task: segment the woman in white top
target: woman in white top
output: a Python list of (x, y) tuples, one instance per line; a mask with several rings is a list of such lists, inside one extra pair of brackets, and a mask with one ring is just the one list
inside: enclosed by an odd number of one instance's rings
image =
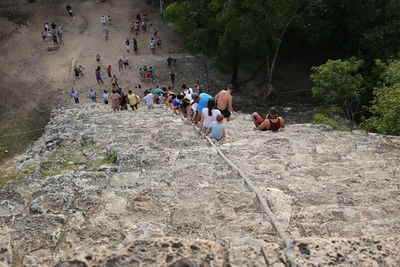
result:
[(216, 121), (216, 118), (218, 114), (222, 114), (221, 113), (217, 108), (216, 110), (216, 103), (215, 99), (211, 98), (210, 98), (207, 103), (207, 108), (205, 108), (202, 110), (200, 123), (200, 129), (205, 130), (212, 124), (212, 122)]

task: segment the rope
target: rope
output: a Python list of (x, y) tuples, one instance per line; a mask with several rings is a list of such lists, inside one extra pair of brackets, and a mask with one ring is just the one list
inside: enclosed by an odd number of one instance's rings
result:
[(19, 133), (15, 134), (7, 135), (0, 135), (0, 138), (4, 138), (14, 136), (22, 135), (33, 132), (40, 131), (46, 128), (39, 128), (41, 129), (37, 129), (29, 131)]
[[(222, 158), (230, 165), (232, 169), (236, 170), (241, 177), (252, 191), (256, 194), (256, 196), (262, 207), (270, 219), (272, 223), (278, 234), (283, 241), (285, 248), (286, 254), (288, 258), (289, 262), (292, 267), (296, 266), (294, 262), (294, 242), (288, 237), (280, 224), (271, 210), (267, 202), (263, 199), (261, 194), (259, 190), (255, 186), (251, 180), (244, 174), (242, 170), (233, 163), (215, 144), (210, 138), (202, 133), (200, 129), (193, 125), (194, 129), (200, 132), (213, 147)], [(183, 118), (179, 116), (181, 119)], [(162, 108), (166, 109), (165, 107)]]

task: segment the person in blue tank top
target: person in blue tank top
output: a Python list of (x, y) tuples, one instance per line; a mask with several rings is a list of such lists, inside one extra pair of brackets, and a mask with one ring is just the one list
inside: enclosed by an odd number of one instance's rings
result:
[[(205, 93), (201, 93), (199, 96), (198, 106), (198, 110), (197, 114), (201, 114), (202, 110), (207, 107), (208, 100), (213, 97)], [(200, 117), (199, 115), (198, 117)]]

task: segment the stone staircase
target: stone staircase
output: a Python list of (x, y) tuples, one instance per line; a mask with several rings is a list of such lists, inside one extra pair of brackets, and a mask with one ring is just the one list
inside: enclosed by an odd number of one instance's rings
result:
[[(88, 265), (108, 266), (108, 261), (119, 266), (168, 266), (184, 256), (200, 266), (281, 266), (291, 264), (270, 220), (238, 174), (230, 168), (200, 134), (178, 117), (160, 107), (150, 110), (141, 105), (138, 111), (111, 112), (111, 107), (100, 103), (85, 103), (57, 108), (44, 136), (18, 160), (19, 177), (0, 191), (0, 262), (9, 265), (42, 266), (64, 261), (60, 266), (75, 266), (76, 258)], [(218, 142), (217, 146), (252, 179), (271, 207), (280, 224), (295, 241), (292, 258), (299, 266), (317, 264), (384, 263), (388, 266), (399, 263), (398, 234), (400, 218), (399, 139), (356, 132), (337, 132), (324, 126), (306, 125), (289, 125), (284, 132), (274, 133), (253, 131), (249, 115), (237, 114), (229, 124), (230, 138)], [(92, 251), (79, 258), (72, 253), (100, 246), (115, 246), (102, 251), (103, 257)], [(123, 244), (148, 244), (151, 249), (129, 255), (129, 246)], [(178, 240), (169, 255), (162, 259), (154, 255), (166, 248)], [(199, 251), (190, 248), (200, 239), (198, 247), (208, 247), (203, 251), (207, 258), (194, 256)], [(342, 245), (337, 248), (326, 246), (321, 250), (319, 246), (331, 241)], [(374, 253), (382, 250), (386, 252), (375, 256), (364, 256), (368, 252)], [(353, 249), (365, 251), (354, 255)], [(372, 234), (376, 238), (363, 239)], [(125, 251), (120, 254), (111, 251)]]

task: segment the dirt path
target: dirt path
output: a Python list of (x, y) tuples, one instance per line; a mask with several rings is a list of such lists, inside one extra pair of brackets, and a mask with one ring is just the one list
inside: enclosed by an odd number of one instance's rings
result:
[[(149, 8), (145, 6), (145, 1), (111, 0), (98, 5), (95, 1), (69, 1), (75, 14), (72, 18), (67, 15), (64, 4), (57, 1), (38, 1), (29, 5), (21, 5), (11, 8), (0, 4), (0, 11), (5, 12), (6, 8), (11, 15), (1, 19), (2, 27), (0, 31), (0, 60), (7, 63), (0, 65), (0, 87), (3, 97), (0, 102), (0, 160), (26, 149), (30, 142), (40, 136), (42, 132), (38, 131), (33, 133), (14, 137), (1, 138), (1, 136), (29, 131), (33, 129), (44, 128), (47, 123), (52, 107), (57, 103), (72, 102), (70, 91), (72, 86), (80, 93), (82, 103), (88, 101), (87, 95), (90, 89), (95, 89), (100, 97), (103, 89), (111, 90), (110, 79), (106, 77), (105, 66), (111, 65), (118, 78), (120, 86), (126, 89), (131, 89), (139, 83), (138, 68), (144, 65), (166, 65), (165, 61), (168, 55), (183, 54), (184, 57), (188, 56), (185, 52), (180, 39), (169, 24), (160, 24), (159, 11), (156, 7)], [(63, 38), (65, 43), (58, 50), (48, 51), (53, 46), (51, 41), (42, 42), (41, 33), (46, 21), (50, 24), (54, 22), (64, 24), (64, 31)], [(130, 23), (138, 13), (142, 14), (148, 12), (148, 31), (144, 33), (140, 32), (137, 36), (130, 32)], [(85, 78), (73, 84), (70, 79), (72, 62), (85, 67)], [(97, 65), (95, 59), (97, 52), (101, 55), (103, 66), (103, 72), (102, 77), (105, 82), (105, 86), (99, 86), (95, 79), (94, 70)], [(110, 37), (108, 41), (104, 40), (100, 19), (102, 15), (110, 15), (113, 19), (110, 27)], [(163, 43), (161, 48), (157, 48), (153, 56), (149, 48), (149, 41), (152, 36), (154, 27), (156, 27)], [(125, 48), (125, 41), (128, 37), (132, 45), (134, 36), (138, 40), (139, 50), (138, 55), (128, 54)], [(128, 58), (131, 68), (119, 74), (117, 62), (119, 58), (124, 56)], [(169, 80), (165, 73), (161, 71), (156, 74), (158, 79)], [(155, 82), (144, 87), (155, 87)]]
[[(112, 68), (112, 74), (117, 76), (121, 87), (131, 89), (137, 84), (141, 84), (138, 74), (138, 69), (144, 65), (153, 66), (160, 61), (165, 61), (168, 56), (184, 52), (179, 39), (173, 31), (173, 29), (166, 24), (161, 24), (157, 10), (153, 8), (148, 8), (140, 1), (114, 1), (99, 5), (93, 3), (89, 3), (82, 5), (80, 10), (88, 24), (84, 34), (81, 35), (78, 42), (75, 39), (76, 47), (74, 57), (76, 61), (76, 65), (81, 65), (85, 67), (85, 78), (74, 82), (74, 87), (80, 94), (83, 101), (87, 100), (86, 97), (89, 89), (95, 89), (99, 95), (103, 89), (109, 90), (111, 82), (107, 75), (105, 68), (110, 64)], [(146, 11), (148, 14), (148, 28), (146, 32), (141, 31), (137, 36), (130, 31), (130, 24), (134, 17), (139, 13), (143, 16)], [(109, 40), (105, 42), (102, 32), (102, 26), (99, 19), (101, 15), (110, 15), (113, 19), (110, 27), (110, 33)], [(102, 66), (102, 75), (105, 85), (98, 85), (94, 76), (94, 69), (97, 65), (95, 57), (98, 52), (101, 56)], [(156, 28), (162, 39), (163, 43), (161, 47), (157, 47), (154, 55), (149, 48), (149, 41), (153, 35), (153, 28)], [(126, 38), (130, 40), (132, 49), (133, 38), (136, 38), (139, 47), (137, 55), (133, 53), (133, 48), (129, 54), (126, 50), (125, 45)], [(130, 67), (122, 72), (118, 72), (118, 59), (125, 57), (129, 60)], [(167, 75), (164, 73), (158, 73), (158, 75)]]

